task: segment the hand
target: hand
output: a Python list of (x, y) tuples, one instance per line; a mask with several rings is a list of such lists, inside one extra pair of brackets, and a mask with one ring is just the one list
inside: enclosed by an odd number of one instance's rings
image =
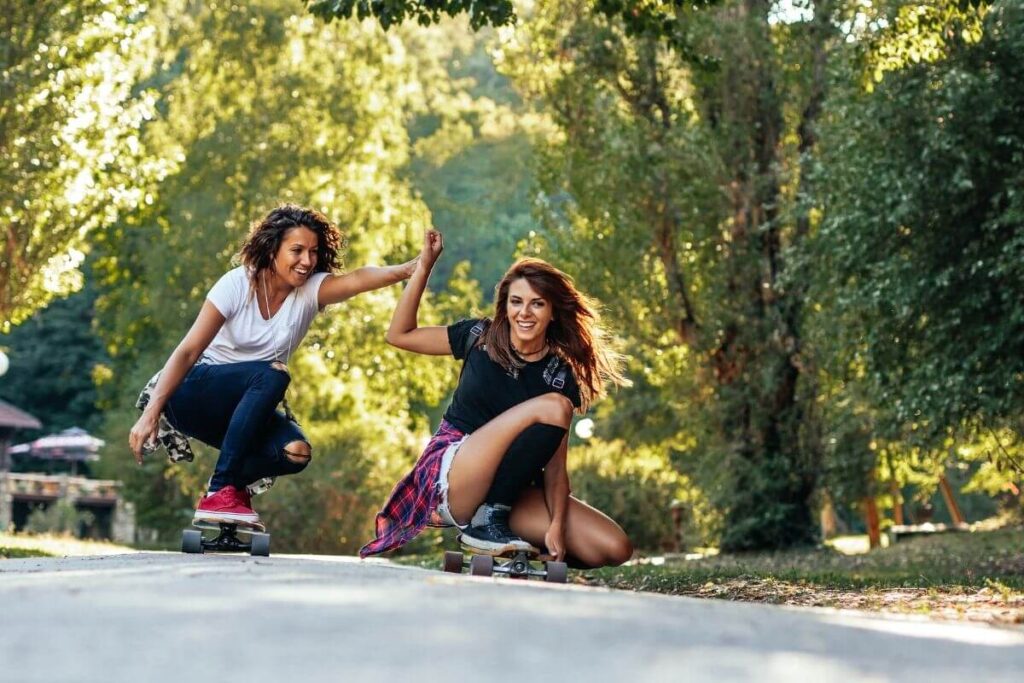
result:
[(131, 430), (129, 436), (129, 445), (133, 453), (138, 464), (142, 465), (143, 457), (143, 448), (148, 444), (155, 443), (158, 431), (159, 415), (154, 416), (145, 411), (139, 418)]
[(424, 245), (418, 258), (420, 263), (429, 270), (434, 264), (440, 256), (443, 250), (443, 238), (440, 232), (434, 229), (427, 229), (424, 234)]
[(561, 525), (553, 523), (549, 527), (544, 538), (544, 543), (550, 555), (554, 556), (556, 561), (563, 561), (565, 556), (565, 550), (564, 531)]

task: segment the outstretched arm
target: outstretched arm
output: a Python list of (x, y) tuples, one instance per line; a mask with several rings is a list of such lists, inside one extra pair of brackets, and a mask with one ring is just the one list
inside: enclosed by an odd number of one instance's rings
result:
[(163, 368), (159, 379), (153, 391), (149, 402), (130, 432), (129, 445), (138, 463), (142, 463), (142, 447), (154, 439), (158, 428), (159, 416), (170, 397), (180, 384), (188, 372), (209, 345), (225, 322), (225, 318), (210, 301), (206, 300), (190, 330), (171, 354)]
[(418, 327), (417, 322), (418, 308), (433, 266), (443, 249), (443, 241), (440, 232), (433, 230), (427, 230), (424, 237), (424, 245), (419, 256), (415, 259), (417, 266), (399, 300), (392, 318), (386, 337), (387, 343), (402, 349), (428, 355), (451, 355), (451, 349), (448, 341), (447, 328), (438, 326)]
[(416, 268), (418, 257), (403, 264), (382, 267), (372, 266), (362, 267), (341, 275), (330, 275), (322, 282), (318, 292), (318, 306), (322, 308), (328, 305), (338, 303), (361, 293), (377, 289), (397, 283), (410, 277)]

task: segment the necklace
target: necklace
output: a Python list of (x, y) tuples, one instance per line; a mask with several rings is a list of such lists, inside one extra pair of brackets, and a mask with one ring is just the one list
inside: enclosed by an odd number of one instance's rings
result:
[(549, 344), (545, 343), (543, 347), (539, 350), (534, 352), (524, 353), (517, 349), (513, 346), (514, 351), (518, 357), (524, 360), (529, 360), (529, 357), (543, 357), (549, 350)]
[[(261, 280), (263, 287), (264, 298), (268, 316), (267, 322), (271, 329), (273, 338), (274, 362), (281, 363), (284, 367), (284, 372), (288, 373), (287, 368), (287, 364), (290, 357), (292, 342), (292, 325), (288, 325), (287, 345), (285, 348), (284, 360), (282, 362), (278, 343), (277, 328), (275, 321), (276, 316), (272, 316), (269, 301), (266, 283), (266, 274), (264, 270)], [(282, 403), (286, 417), (290, 422), (298, 423), (290, 407), (286, 393), (282, 398)], [(281, 310), (277, 311), (280, 315)]]
[[(286, 366), (290, 356), (292, 341), (292, 326), (288, 325), (287, 345), (285, 347), (284, 359), (282, 361), (277, 332), (277, 326), (275, 320), (276, 316), (272, 316), (266, 282), (266, 274), (264, 270), (261, 280), (263, 287), (264, 299), (268, 317), (266, 321), (270, 327), (273, 338), (274, 361), (281, 362)], [(282, 312), (279, 309), (278, 313)]]

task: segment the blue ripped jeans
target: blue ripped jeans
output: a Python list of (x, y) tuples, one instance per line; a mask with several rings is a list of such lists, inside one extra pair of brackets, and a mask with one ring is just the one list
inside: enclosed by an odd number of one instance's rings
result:
[(164, 413), (174, 428), (221, 451), (208, 491), (213, 492), (229, 484), (241, 488), (264, 477), (272, 477), (298, 473), (307, 466), (308, 461), (294, 462), (285, 455), (284, 446), (295, 441), (308, 442), (301, 429), (278, 409), (290, 381), (289, 372), (274, 367), (271, 361), (249, 361), (229, 364), (198, 364), (193, 366), (165, 406)]

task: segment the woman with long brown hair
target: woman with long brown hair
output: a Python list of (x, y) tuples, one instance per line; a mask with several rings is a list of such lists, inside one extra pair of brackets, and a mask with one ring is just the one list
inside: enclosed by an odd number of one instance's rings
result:
[(604, 394), (606, 383), (625, 384), (618, 355), (610, 350), (592, 303), (576, 289), (568, 276), (540, 259), (522, 259), (511, 266), (497, 287), (493, 319), (467, 319), (446, 327), (418, 327), (417, 312), (431, 269), (443, 250), (441, 234), (428, 230), (416, 268), (396, 308), (386, 338), (395, 347), (430, 355), (451, 355), (464, 362), (459, 383), (440, 426), (412, 471), (397, 485), (376, 520), (376, 538), (359, 551), (364, 557), (401, 547), (429, 525), (459, 527), (463, 544), (478, 552), (496, 554), (512, 550), (546, 550), (558, 560), (568, 558), (573, 565), (591, 567), (620, 564), (631, 557), (632, 545), (623, 530), (604, 514), (570, 495), (567, 466), (568, 430), (574, 409), (582, 412)]

